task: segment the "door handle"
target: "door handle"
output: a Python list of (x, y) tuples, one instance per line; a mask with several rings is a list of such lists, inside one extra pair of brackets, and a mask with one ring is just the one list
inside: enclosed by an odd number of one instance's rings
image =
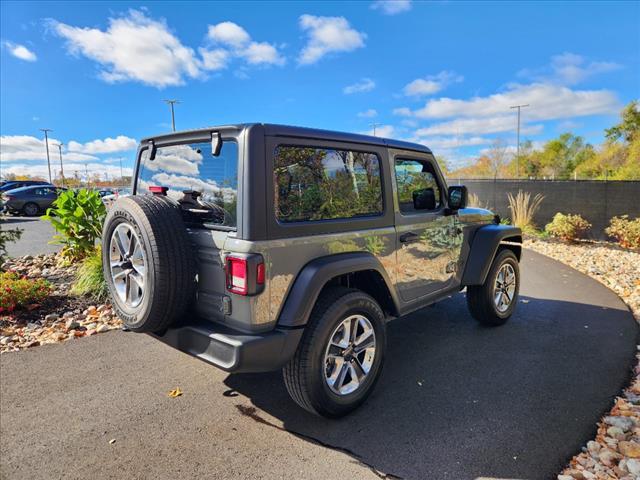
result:
[(400, 234), (399, 241), (402, 243), (409, 243), (419, 241), (419, 237), (416, 233), (412, 232), (408, 232), (401, 235)]

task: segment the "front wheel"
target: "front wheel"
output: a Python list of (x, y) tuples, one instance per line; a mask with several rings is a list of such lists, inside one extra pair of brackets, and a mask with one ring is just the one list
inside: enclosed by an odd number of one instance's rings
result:
[(373, 298), (361, 291), (337, 286), (329, 290), (321, 296), (315, 306), (296, 354), (284, 368), (283, 372), (286, 388), (295, 402), (312, 413), (331, 418), (344, 416), (362, 404), (371, 393), (382, 369), (386, 340), (384, 317), (382, 310)]
[(23, 213), (27, 216), (35, 216), (39, 213), (39, 208), (37, 204), (32, 202), (27, 202), (23, 207)]
[(472, 315), (480, 324), (491, 326), (498, 326), (506, 323), (513, 313), (517, 303), (520, 280), (518, 260), (513, 251), (506, 249), (501, 251), (496, 255), (483, 286), (467, 286), (467, 304)]

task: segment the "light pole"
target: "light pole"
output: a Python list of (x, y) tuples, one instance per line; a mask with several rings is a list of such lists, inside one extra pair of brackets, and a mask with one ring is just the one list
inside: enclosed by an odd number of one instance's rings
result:
[(119, 160), (120, 168), (121, 178), (120, 182), (122, 185), (120, 186), (124, 187), (123, 171), (122, 166), (122, 157), (120, 157)]
[(376, 127), (382, 124), (379, 123), (371, 123), (373, 124), (368, 124), (373, 127), (373, 136), (376, 136)]
[(58, 143), (57, 146), (59, 150), (59, 155), (61, 171), (62, 186), (65, 187), (65, 181), (63, 168), (62, 155), (61, 148), (62, 150), (63, 143)]
[(44, 131), (45, 139), (46, 153), (48, 165), (49, 183), (52, 184), (51, 169), (49, 152), (48, 143), (48, 132), (54, 131), (53, 130), (45, 128), (44, 129), (40, 129), (40, 131)]
[(170, 104), (172, 123), (172, 131), (176, 132), (175, 123), (175, 118), (174, 105), (181, 102), (177, 101), (179, 100), (172, 99), (170, 100), (164, 100), (169, 106)]
[(523, 104), (509, 107), (512, 109), (517, 109), (517, 145), (516, 168), (516, 178), (519, 178), (519, 172), (520, 150), (520, 128), (521, 108), (525, 108), (531, 106), (528, 104)]
[(88, 169), (88, 165), (89, 164), (85, 163), (85, 167), (86, 183), (86, 188), (89, 188), (90, 183), (89, 180)]

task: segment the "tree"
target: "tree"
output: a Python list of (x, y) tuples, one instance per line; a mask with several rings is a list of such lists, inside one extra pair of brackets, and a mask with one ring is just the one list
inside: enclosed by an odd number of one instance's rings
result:
[(540, 164), (546, 174), (551, 175), (555, 178), (560, 179), (566, 179), (571, 177), (578, 166), (593, 157), (595, 153), (593, 147), (585, 142), (583, 137), (574, 135), (570, 133), (564, 133), (557, 138), (549, 141), (545, 144), (540, 156)]
[(506, 143), (501, 139), (495, 139), (492, 144), (487, 156), (489, 160), (490, 171), (492, 178), (497, 178), (502, 172), (508, 161), (508, 155)]
[(622, 138), (624, 142), (629, 143), (633, 141), (634, 137), (640, 134), (640, 105), (637, 100), (633, 100), (621, 111), (621, 122), (611, 128), (605, 130), (605, 135), (608, 141), (616, 141)]

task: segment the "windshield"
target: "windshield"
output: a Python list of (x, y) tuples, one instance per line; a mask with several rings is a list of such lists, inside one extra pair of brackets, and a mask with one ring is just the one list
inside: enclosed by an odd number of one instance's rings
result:
[(185, 214), (185, 220), (206, 225), (231, 227), (236, 228), (237, 222), (238, 147), (234, 140), (224, 140), (219, 157), (214, 157), (211, 152), (211, 143), (207, 142), (159, 147), (154, 160), (149, 160), (149, 149), (142, 152), (137, 187), (137, 194), (149, 194), (152, 186), (166, 187), (168, 196), (179, 202)]

